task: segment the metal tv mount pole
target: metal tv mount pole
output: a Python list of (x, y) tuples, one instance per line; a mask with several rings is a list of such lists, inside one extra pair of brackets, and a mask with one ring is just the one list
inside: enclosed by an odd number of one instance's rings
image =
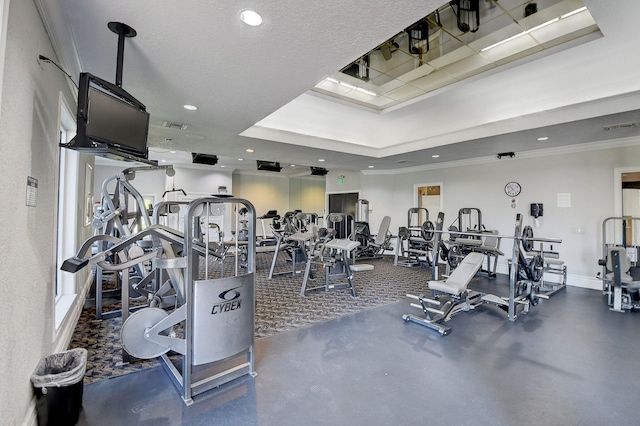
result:
[(123, 58), (124, 54), (124, 49), (125, 37), (131, 38), (136, 36), (137, 32), (131, 27), (123, 23), (117, 22), (108, 22), (108, 28), (114, 33), (118, 34), (118, 46), (117, 57), (116, 76), (115, 83), (118, 87), (122, 87)]

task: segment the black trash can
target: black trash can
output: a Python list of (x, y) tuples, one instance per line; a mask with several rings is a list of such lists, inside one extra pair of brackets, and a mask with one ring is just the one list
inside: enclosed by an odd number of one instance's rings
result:
[(87, 350), (83, 348), (77, 348), (47, 356), (40, 361), (31, 379), (36, 397), (36, 403), (38, 422), (39, 426), (75, 425), (78, 421), (80, 409), (82, 405), (83, 383), (87, 359)]

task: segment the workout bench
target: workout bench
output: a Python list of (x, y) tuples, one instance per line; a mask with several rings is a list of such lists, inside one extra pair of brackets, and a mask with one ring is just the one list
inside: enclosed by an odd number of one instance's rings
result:
[(485, 256), (478, 252), (471, 252), (463, 259), (455, 270), (444, 281), (429, 281), (428, 285), (433, 294), (431, 299), (423, 295), (417, 296), (408, 294), (407, 297), (418, 300), (420, 304), (411, 303), (411, 307), (422, 309), (425, 315), (424, 319), (408, 314), (402, 316), (403, 320), (407, 322), (411, 321), (438, 331), (442, 335), (448, 335), (452, 329), (442, 323), (449, 321), (452, 316), (461, 311), (468, 311), (483, 303), (481, 299), (482, 294), (468, 291), (467, 286), (481, 268)]

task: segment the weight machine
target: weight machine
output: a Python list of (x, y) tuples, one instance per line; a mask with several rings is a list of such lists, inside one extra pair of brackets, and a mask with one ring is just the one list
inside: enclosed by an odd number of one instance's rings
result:
[(486, 268), (481, 267), (480, 272), (485, 274), (490, 278), (496, 277), (498, 257), (504, 255), (500, 248), (501, 239), (496, 236), (499, 232), (486, 229), (482, 222), (482, 215), (480, 209), (476, 208), (463, 208), (458, 211), (457, 226), (452, 225), (449, 227), (450, 233), (449, 245), (441, 244), (439, 248), (442, 260), (447, 261), (449, 268), (455, 268), (460, 260), (472, 251), (481, 253), (486, 256)]
[(640, 269), (638, 265), (638, 246), (634, 244), (634, 235), (637, 235), (637, 226), (640, 222), (640, 218), (628, 216), (624, 217), (610, 217), (604, 220), (602, 225), (603, 257), (598, 263), (602, 268), (599, 278), (603, 280), (603, 293), (606, 297), (608, 305), (612, 311), (621, 312), (640, 308)]
[[(407, 227), (401, 227), (399, 228), (395, 254), (394, 259), (394, 266), (400, 266), (411, 267), (420, 265), (422, 263), (429, 265), (436, 259), (429, 259), (429, 254), (433, 252), (433, 233), (434, 225), (429, 219), (429, 211), (425, 208), (409, 208), (407, 215)], [(422, 212), (424, 213), (425, 219), (421, 227), (419, 223)], [(420, 258), (425, 258), (423, 263)]]
[(388, 216), (383, 217), (377, 234), (373, 236), (370, 231), (369, 222), (369, 201), (362, 199), (358, 199), (356, 205), (356, 214), (354, 231), (351, 239), (360, 243), (354, 253), (355, 259), (370, 259), (381, 258), (386, 250), (390, 249), (392, 235), (389, 230), (391, 218)]
[[(126, 238), (150, 226), (152, 222), (142, 196), (130, 182), (135, 179), (136, 173), (141, 172), (163, 170), (167, 176), (174, 176), (176, 171), (170, 166), (141, 166), (128, 168), (105, 179), (102, 184), (102, 197), (101, 208), (95, 211), (92, 226), (96, 231), (96, 235), (107, 235), (119, 238)], [(103, 312), (104, 298), (121, 297), (123, 284), (122, 272), (118, 272), (111, 268), (108, 272), (114, 276), (115, 289), (109, 290), (104, 290), (104, 269), (97, 265), (95, 274), (94, 293), (96, 312), (96, 319), (109, 318), (121, 315), (120, 310)], [(134, 285), (140, 283), (150, 272), (148, 264), (138, 263), (133, 266), (135, 273), (128, 278), (128, 285)], [(104, 252), (110, 243), (107, 239), (98, 238), (94, 241), (96, 252)], [(150, 240), (139, 241), (139, 247), (145, 250), (150, 250)], [(129, 294), (138, 294), (134, 289), (126, 289)], [(110, 191), (110, 185), (114, 183), (114, 189)], [(86, 248), (86, 252), (92, 249), (91, 246)]]
[[(311, 247), (306, 264), (305, 272), (300, 293), (301, 296), (305, 296), (307, 292), (319, 289), (323, 289), (327, 291), (344, 287), (349, 288), (352, 297), (357, 297), (357, 294), (354, 281), (354, 273), (362, 271), (373, 270), (374, 266), (369, 264), (355, 263), (355, 258), (354, 254), (360, 245), (360, 242), (349, 239), (338, 239), (334, 238), (336, 234), (335, 230), (325, 231), (323, 227), (320, 232), (315, 243)], [(311, 276), (311, 269), (313, 265), (322, 267), (324, 270), (324, 284), (313, 287), (308, 287), (308, 281)], [(347, 278), (347, 284), (331, 284), (332, 281)]]
[[(418, 300), (419, 304), (412, 303), (411, 306), (422, 310), (425, 317), (419, 318), (410, 314), (402, 315), (405, 322), (414, 322), (438, 331), (442, 336), (450, 333), (450, 327), (443, 325), (455, 314), (473, 309), (482, 305), (494, 307), (511, 321), (515, 321), (521, 313), (528, 313), (532, 306), (536, 306), (541, 298), (550, 298), (545, 294), (541, 293), (539, 284), (544, 270), (543, 252), (528, 260), (523, 253), (524, 247), (532, 250), (534, 242), (547, 243), (562, 243), (557, 239), (535, 238), (529, 226), (523, 233), (521, 214), (516, 215), (514, 237), (494, 235), (498, 238), (510, 238), (514, 240), (509, 280), (509, 297), (501, 297), (494, 294), (480, 292), (468, 289), (468, 285), (480, 269), (483, 261), (483, 253), (470, 251), (462, 260), (459, 266), (444, 280), (434, 279), (428, 282), (431, 296), (407, 294), (410, 299)], [(448, 230), (449, 234), (463, 235), (463, 233)], [(437, 234), (446, 231), (436, 230), (432, 231)], [(433, 275), (437, 278), (437, 269)]]

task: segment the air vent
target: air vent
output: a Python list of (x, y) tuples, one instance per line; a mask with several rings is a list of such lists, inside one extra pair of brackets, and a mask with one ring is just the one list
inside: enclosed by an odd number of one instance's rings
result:
[(184, 131), (190, 128), (190, 125), (186, 124), (179, 123), (167, 121), (163, 121), (163, 122), (162, 126), (168, 128), (180, 130)]
[(605, 126), (603, 126), (604, 129), (609, 131), (612, 130), (616, 130), (620, 129), (637, 127), (637, 123), (633, 122), (629, 122), (631, 123), (623, 123)]

